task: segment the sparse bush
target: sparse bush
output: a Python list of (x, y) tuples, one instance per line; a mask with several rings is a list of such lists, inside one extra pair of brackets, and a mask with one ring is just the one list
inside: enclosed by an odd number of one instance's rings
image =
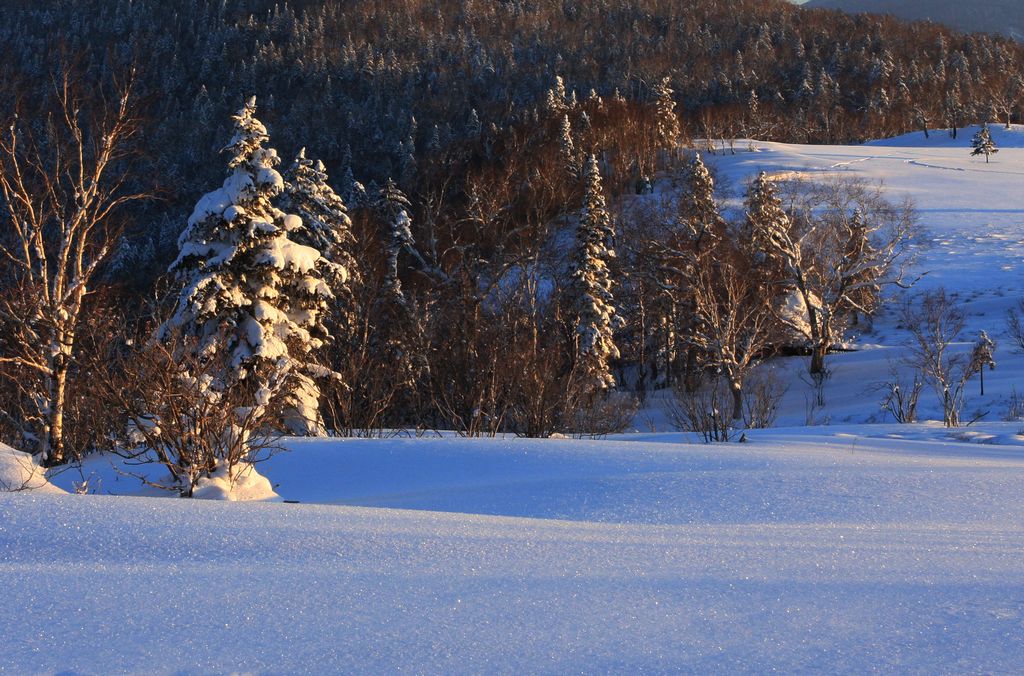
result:
[(212, 380), (202, 374), (201, 365), (185, 351), (176, 349), (183, 338), (176, 336), (165, 342), (152, 341), (140, 350), (126, 355), (116, 367), (120, 377), (104, 381), (105, 403), (123, 412), (127, 423), (116, 451), (132, 465), (162, 464), (170, 474), (166, 480), (143, 479), (151, 485), (189, 497), (201, 479), (221, 470), (233, 480), (243, 467), (267, 458), (274, 451), (279, 449), (273, 423), (279, 420), (287, 401), (288, 387), (286, 371), (253, 393), (245, 382), (221, 391), (211, 386)]
[(1004, 420), (1009, 421), (1018, 421), (1024, 418), (1024, 398), (1017, 392), (1015, 388), (1012, 388), (1008, 403), (1007, 410), (1004, 416)]
[(639, 406), (637, 398), (631, 393), (623, 391), (612, 391), (605, 393), (599, 393), (577, 409), (574, 416), (573, 433), (577, 436), (595, 437), (624, 432), (635, 419)]
[(891, 379), (879, 385), (884, 395), (881, 404), (881, 408), (889, 412), (898, 423), (905, 424), (916, 422), (918, 401), (924, 385), (920, 372), (915, 370), (910, 384), (903, 383), (897, 368), (893, 365), (890, 369)]
[(1024, 313), (1024, 300), (1019, 300), (1016, 307), (1010, 308), (1007, 312), (1006, 324), (1007, 328), (1007, 332), (1013, 342), (1019, 350), (1024, 351), (1024, 321), (1022, 321), (1021, 314)]
[(789, 389), (787, 385), (781, 381), (773, 370), (754, 375), (748, 383), (745, 394), (745, 410), (744, 421), (745, 427), (749, 429), (768, 428), (774, 425), (779, 413), (779, 407), (782, 399)]
[(825, 392), (825, 386), (831, 376), (831, 370), (825, 370), (815, 373), (801, 373), (799, 376), (800, 380), (808, 386), (809, 390), (807, 397), (808, 403), (818, 409), (822, 408), (826, 405)]
[(671, 397), (666, 400), (665, 412), (671, 424), (677, 429), (700, 434), (705, 443), (722, 442), (731, 441), (738, 429), (731, 427), (731, 395), (726, 384), (718, 379), (702, 388), (692, 392), (687, 391), (685, 387), (678, 386), (673, 389)]

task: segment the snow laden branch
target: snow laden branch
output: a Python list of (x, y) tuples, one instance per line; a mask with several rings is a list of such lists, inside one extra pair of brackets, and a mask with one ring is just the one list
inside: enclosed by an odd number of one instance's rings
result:
[(31, 409), (7, 413), (20, 421), (25, 443), (47, 464), (59, 464), (76, 449), (65, 449), (64, 423), (67, 393), (85, 301), (100, 267), (107, 261), (123, 225), (116, 217), (121, 206), (150, 196), (129, 186), (127, 168), (139, 123), (133, 111), (133, 79), (129, 77), (88, 92), (73, 68), (64, 68), (48, 99), (22, 109), (4, 124), (0, 133), (0, 194), (8, 235), (0, 241), (0, 265), (7, 280), (0, 298), (0, 319), (4, 337), (0, 339), (0, 370), (23, 394)]

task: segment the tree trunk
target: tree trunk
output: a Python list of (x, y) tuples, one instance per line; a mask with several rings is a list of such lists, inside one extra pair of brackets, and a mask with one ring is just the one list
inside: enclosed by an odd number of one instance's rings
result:
[(825, 357), (827, 353), (827, 346), (819, 343), (814, 345), (812, 348), (811, 360), (809, 372), (812, 374), (821, 374), (825, 372)]
[(824, 373), (825, 369), (825, 355), (829, 344), (830, 328), (830, 323), (828, 315), (819, 313), (813, 305), (808, 293), (801, 287), (801, 291), (807, 310), (811, 336), (812, 352), (809, 373), (813, 375)]
[(59, 465), (64, 462), (64, 446), (63, 431), (67, 378), (67, 361), (64, 355), (60, 353), (54, 360), (53, 372), (49, 408), (49, 426), (47, 442), (47, 447), (43, 461), (45, 465), (50, 467)]
[(730, 387), (733, 399), (733, 405), (732, 418), (734, 421), (741, 420), (743, 416), (743, 409), (742, 386), (737, 383), (731, 383)]
[(688, 348), (684, 379), (685, 377), (685, 389), (687, 393), (691, 394), (697, 391), (700, 385), (700, 380), (698, 377), (698, 363), (697, 359), (698, 355), (695, 347), (692, 346)]

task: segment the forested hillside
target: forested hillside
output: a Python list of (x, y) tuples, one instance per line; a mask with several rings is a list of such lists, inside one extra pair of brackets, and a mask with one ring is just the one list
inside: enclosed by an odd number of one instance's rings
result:
[[(170, 262), (183, 224), (182, 212), (220, 173), (213, 157), (228, 131), (228, 114), (254, 94), (278, 146), (291, 154), (304, 144), (340, 182), (349, 170), (363, 185), (393, 177), (407, 193), (418, 194), (436, 166), (470, 152), (493, 160), (498, 137), (517, 125), (536, 125), (546, 93), (560, 75), (575, 98), (620, 95), (641, 105), (652, 101), (654, 86), (668, 75), (687, 136), (745, 136), (799, 142), (853, 141), (906, 131), (927, 121), (936, 126), (977, 116), (968, 111), (996, 105), (1017, 111), (1022, 50), (1018, 45), (985, 37), (954, 36), (936, 27), (903, 25), (891, 20), (802, 11), (781, 0), (702, 0), (682, 3), (659, 0), (457, 2), (408, 0), (386, 3), (158, 0), (7, 3), (0, 10), (0, 44), (4, 48), (3, 79), (19, 90), (6, 104), (34, 95), (28, 90), (48, 87), (58, 52), (89, 65), (90, 78), (137, 67), (150, 178), (163, 190), (131, 235), (133, 269)], [(626, 173), (637, 157), (614, 168)]]

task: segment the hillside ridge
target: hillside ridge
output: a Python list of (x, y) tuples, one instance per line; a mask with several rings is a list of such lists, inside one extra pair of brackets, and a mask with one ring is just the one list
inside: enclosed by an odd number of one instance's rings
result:
[(908, 20), (931, 20), (961, 31), (997, 33), (1020, 40), (1024, 40), (1024, 5), (1014, 0), (992, 0), (986, 3), (965, 3), (952, 0), (809, 0), (803, 7), (808, 8), (839, 9), (848, 12), (865, 12), (881, 14), (890, 14), (898, 18)]

